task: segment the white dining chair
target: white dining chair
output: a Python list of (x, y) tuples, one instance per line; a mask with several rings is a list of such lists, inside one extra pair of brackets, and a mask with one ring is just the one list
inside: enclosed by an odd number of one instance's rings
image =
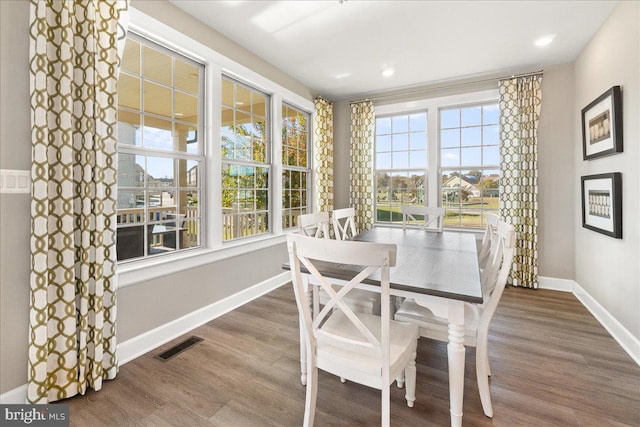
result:
[(306, 214), (302, 214), (298, 216), (298, 225), (302, 234), (309, 236), (328, 239), (330, 238), (329, 229), (329, 213), (325, 211), (321, 212)]
[(355, 209), (352, 207), (349, 208), (339, 209), (334, 210), (332, 216), (332, 220), (335, 237), (339, 240), (346, 240), (358, 234), (358, 230), (355, 221)]
[[(358, 230), (355, 221), (355, 210), (352, 206), (351, 208), (337, 209), (333, 211), (332, 216), (333, 227), (335, 238), (339, 240), (347, 240), (358, 234)], [(355, 288), (345, 300), (352, 310), (366, 313), (380, 315), (380, 294), (373, 292)], [(320, 292), (320, 303), (324, 305), (329, 300), (329, 296), (325, 292)]]
[[(470, 304), (465, 304), (465, 340), (464, 345), (476, 347), (476, 372), (479, 392), (485, 416), (493, 417), (488, 378), (491, 374), (488, 357), (488, 333), (489, 325), (502, 295), (510, 272), (515, 252), (515, 231), (514, 226), (499, 220), (496, 231), (496, 248), (490, 260), (481, 274), (481, 281), (484, 301), (482, 305)], [(419, 305), (413, 300), (406, 299), (395, 315), (394, 319), (414, 323), (420, 327), (420, 336), (448, 343), (448, 323), (446, 318), (437, 317), (428, 309)]]
[(492, 249), (495, 250), (495, 242), (497, 241), (496, 234), (499, 217), (496, 215), (488, 212), (485, 217), (486, 227), (482, 242), (478, 254), (479, 267), (483, 269), (489, 260)]
[[(288, 250), (296, 302), (302, 320), (301, 324), (306, 342), (307, 374), (304, 426), (312, 426), (314, 422), (319, 369), (357, 383), (381, 390), (381, 426), (390, 426), (390, 386), (395, 379), (400, 387), (406, 382), (405, 398), (409, 407), (413, 406), (415, 399), (416, 369), (415, 362), (418, 332), (418, 325), (391, 320), (389, 307), (390, 287), (390, 268), (396, 263), (396, 246), (392, 244), (317, 239), (297, 234), (289, 234), (287, 238)], [(344, 301), (344, 297), (366, 278), (380, 271), (380, 290), (383, 303), (381, 316), (354, 312)], [(321, 262), (337, 263), (357, 268), (360, 272), (337, 291), (319, 270)], [(314, 317), (310, 309), (303, 279), (302, 266), (310, 274), (309, 282), (322, 288), (331, 298), (327, 305)]]
[[(403, 219), (403, 229), (409, 224), (419, 224), (422, 229), (429, 231), (443, 232), (443, 227), (445, 212), (445, 207), (406, 206), (402, 206), (401, 211)], [(418, 218), (422, 216), (422, 220)]]

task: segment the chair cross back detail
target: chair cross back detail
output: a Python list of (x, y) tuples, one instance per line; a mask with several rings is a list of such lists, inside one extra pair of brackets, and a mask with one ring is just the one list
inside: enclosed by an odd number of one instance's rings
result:
[[(503, 221), (499, 221), (495, 231), (495, 238), (494, 247), (490, 254), (488, 263), (481, 273), (481, 283), (483, 291), (483, 298), (487, 301), (484, 312), (491, 311), (486, 309), (494, 300), (496, 306), (502, 292), (506, 284), (508, 276), (510, 273), (513, 260), (515, 253), (515, 230), (513, 226)], [(495, 294), (497, 291), (499, 294), (497, 299)]]
[(485, 231), (478, 255), (479, 268), (484, 269), (491, 257), (491, 253), (495, 250), (496, 243), (498, 239), (497, 236), (497, 229), (499, 218), (496, 214), (488, 213), (486, 215), (486, 227)]
[[(425, 230), (432, 231), (442, 232), (445, 212), (445, 207), (408, 206), (402, 206), (401, 211), (403, 218), (403, 228), (405, 228), (409, 222), (419, 223), (421, 228)], [(422, 216), (423, 220), (418, 219), (417, 216)]]
[(298, 215), (298, 226), (300, 227), (301, 233), (307, 236), (315, 237), (317, 238), (322, 237), (326, 239), (330, 239), (329, 230), (329, 212), (318, 212), (316, 213)]
[(344, 208), (344, 209), (333, 210), (333, 229), (337, 239), (342, 240), (346, 240), (358, 234), (358, 230), (355, 224), (355, 208)]
[[(373, 348), (380, 352), (382, 344), (378, 338), (366, 327), (353, 311), (343, 300), (347, 294), (365, 279), (378, 270), (382, 270), (382, 276), (386, 278), (387, 293), (389, 284), (389, 267), (395, 265), (395, 245), (383, 244), (375, 244), (360, 242), (342, 242), (348, 245), (332, 247), (331, 254), (324, 253), (323, 241), (306, 243), (304, 249), (298, 251), (297, 259), (305, 266), (314, 279), (318, 282), (323, 290), (329, 295), (330, 299), (312, 322), (311, 329), (314, 338), (319, 341), (329, 342), (334, 340), (350, 346)], [(363, 270), (336, 292), (332, 286), (318, 270), (310, 259), (321, 259), (326, 261), (339, 263), (348, 260), (350, 264), (366, 266)], [(320, 329), (327, 316), (333, 313), (334, 306), (340, 309), (362, 335), (365, 341), (345, 339), (341, 336), (329, 333)], [(386, 282), (383, 278), (383, 287)]]

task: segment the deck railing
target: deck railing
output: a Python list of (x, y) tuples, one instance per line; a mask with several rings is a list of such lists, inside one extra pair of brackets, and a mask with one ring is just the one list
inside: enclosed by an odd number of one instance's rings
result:
[[(118, 209), (117, 214), (117, 224), (120, 225), (144, 224), (146, 222), (150, 222), (171, 220), (175, 221), (180, 214), (176, 215), (177, 206), (148, 207), (145, 222), (145, 207), (135, 208)], [(183, 247), (190, 247), (196, 245), (199, 240), (199, 222), (192, 220), (198, 217), (198, 207), (184, 207), (180, 209), (183, 212), (184, 218), (177, 219), (183, 224), (177, 225), (186, 228), (183, 239)], [(149, 244), (150, 247), (156, 247), (163, 246), (163, 242), (164, 234), (152, 234)]]
[(223, 240), (226, 241), (238, 238), (260, 234), (267, 231), (268, 227), (266, 223), (266, 215), (262, 213), (257, 214), (253, 212), (247, 213), (230, 213), (232, 209), (225, 209), (223, 212)]

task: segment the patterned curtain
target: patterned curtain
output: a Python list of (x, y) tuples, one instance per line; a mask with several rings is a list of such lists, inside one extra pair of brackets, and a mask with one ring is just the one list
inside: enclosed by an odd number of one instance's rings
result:
[(500, 95), (500, 129), (501, 149), (500, 214), (504, 220), (515, 225), (517, 236), (516, 253), (511, 274), (512, 285), (533, 288), (538, 288), (537, 217), (538, 206), (537, 201), (537, 135), (541, 104), (541, 90), (542, 74), (530, 76), (517, 77), (500, 81), (499, 87)]
[(30, 316), (28, 378), (28, 402), (45, 403), (84, 393), (90, 387), (99, 391), (103, 379), (113, 379), (117, 372), (116, 347), (116, 260), (115, 247), (116, 225), (116, 198), (117, 72), (125, 39), (128, 0), (92, 0), (88, 1), (32, 0), (30, 7), (30, 66), (32, 157)]
[(334, 149), (333, 128), (333, 105), (330, 101), (318, 96), (315, 100), (315, 113), (313, 151), (315, 160), (314, 164), (315, 178), (315, 186), (314, 190), (316, 203), (314, 207), (314, 211), (322, 211), (333, 212), (333, 153)]
[(368, 230), (373, 226), (374, 210), (374, 193), (373, 158), (375, 125), (374, 108), (372, 101), (367, 100), (351, 104), (351, 132), (350, 155), (350, 206), (355, 207), (356, 217), (356, 225), (359, 230)]

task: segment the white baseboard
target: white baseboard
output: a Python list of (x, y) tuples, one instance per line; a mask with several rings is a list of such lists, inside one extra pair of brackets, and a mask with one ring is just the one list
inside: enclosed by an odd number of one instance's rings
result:
[(591, 313), (631, 357), (640, 366), (640, 340), (634, 336), (598, 302), (576, 282), (573, 292), (578, 299)]
[(600, 323), (636, 363), (640, 366), (640, 340), (633, 335), (599, 303), (576, 282), (574, 280), (560, 279), (540, 276), (538, 279), (539, 288), (573, 293), (576, 297)]
[[(123, 365), (148, 352), (196, 328), (277, 288), (290, 281), (290, 272), (284, 272), (230, 296), (142, 334), (118, 344), (117, 349), (119, 364)], [(25, 404), (27, 395), (27, 385), (25, 384), (0, 395), (0, 404)]]
[(23, 385), (2, 394), (0, 394), (0, 404), (25, 404), (27, 397), (27, 392), (28, 384)]
[(576, 281), (567, 279), (562, 279), (550, 277), (538, 276), (538, 285), (540, 289), (554, 290), (558, 291), (569, 292), (573, 292)]
[(284, 272), (280, 274), (230, 296), (149, 331), (121, 343), (117, 347), (119, 364), (123, 365), (136, 358), (208, 322), (265, 294), (290, 281), (291, 276), (289, 272)]

